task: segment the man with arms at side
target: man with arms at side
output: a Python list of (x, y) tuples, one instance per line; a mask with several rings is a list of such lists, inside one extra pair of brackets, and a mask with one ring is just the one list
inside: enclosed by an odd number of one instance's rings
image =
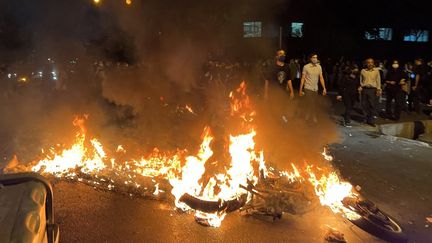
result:
[(327, 93), (327, 92), (321, 66), (318, 61), (318, 54), (312, 53), (309, 57), (309, 63), (303, 67), (302, 76), (300, 83), (299, 96), (304, 96), (304, 107), (306, 114), (306, 120), (309, 120), (312, 115), (313, 122), (317, 123), (317, 111), (316, 109), (319, 105), (318, 83), (320, 83), (323, 89), (322, 93), (324, 97)]
[(366, 117), (366, 123), (374, 127), (375, 127), (374, 120), (374, 115), (376, 111), (377, 102), (377, 98), (381, 95), (382, 91), (381, 90), (381, 77), (380, 72), (376, 67), (375, 69), (374, 61), (371, 57), (366, 60), (366, 68), (362, 69), (360, 75), (360, 83), (359, 92), (361, 92), (361, 99), (362, 103), (363, 111)]

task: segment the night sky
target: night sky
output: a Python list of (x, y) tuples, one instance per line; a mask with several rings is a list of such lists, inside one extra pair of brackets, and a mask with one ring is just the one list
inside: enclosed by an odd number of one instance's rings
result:
[[(0, 60), (12, 61), (17, 59), (17, 55), (26, 56), (34, 50), (41, 52), (52, 51), (64, 51), (64, 46), (84, 46), (87, 54), (123, 59), (132, 62), (144, 55), (150, 55), (154, 52), (172, 51), (172, 49), (179, 48), (178, 44), (190, 41), (205, 49), (233, 49), (239, 51), (238, 56), (251, 52), (237, 47), (244, 45), (242, 37), (242, 21), (258, 20), (286, 28), (291, 21), (305, 22), (305, 38), (301, 40), (286, 40), (284, 47), (294, 53), (300, 54), (312, 50), (324, 52), (328, 55), (340, 55), (345, 53), (357, 55), (369, 49), (373, 52), (381, 51), (381, 56), (393, 51), (382, 51), (382, 49), (401, 49), (401, 55), (420, 55), (412, 53), (413, 48), (397, 41), (405, 30), (412, 28), (432, 29), (432, 23), (428, 11), (422, 1), (399, 0), (395, 1), (324, 1), (320, 0), (300, 1), (279, 0), (275, 1), (253, 0), (230, 1), (226, 0), (198, 1), (142, 1), (134, 0), (131, 6), (126, 6), (124, 1), (104, 0), (97, 7), (91, 0), (68, 0), (64, 1), (46, 0), (35, 1), (21, 0), (5, 0), (0, 3), (0, 50), (2, 54)], [(395, 33), (395, 41), (391, 43), (365, 43), (362, 39), (365, 28), (390, 27), (398, 29)], [(275, 40), (253, 41), (263, 49), (259, 54), (268, 53), (275, 47)], [(430, 53), (429, 47), (420, 47), (422, 53)], [(358, 50), (359, 44), (363, 50)]]

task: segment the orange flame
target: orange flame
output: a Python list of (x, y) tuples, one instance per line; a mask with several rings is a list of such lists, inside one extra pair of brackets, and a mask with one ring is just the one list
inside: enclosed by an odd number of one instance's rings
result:
[[(231, 109), (231, 117), (241, 120), (241, 134), (229, 135), (229, 143), (228, 150), (230, 157), (230, 161), (222, 161), (230, 164), (223, 173), (213, 175), (204, 183), (203, 177), (206, 172), (206, 164), (213, 154), (211, 144), (214, 138), (209, 127), (204, 128), (201, 145), (196, 155), (187, 155), (187, 150), (180, 150), (170, 153), (163, 153), (156, 149), (149, 155), (135, 160), (118, 162), (106, 153), (102, 144), (95, 138), (89, 139), (85, 136), (87, 132), (84, 123), (89, 116), (78, 117), (73, 121), (73, 125), (78, 128), (74, 143), (70, 147), (60, 151), (52, 147), (47, 154), (32, 167), (32, 171), (44, 174), (51, 174), (57, 177), (75, 177), (78, 172), (96, 176), (108, 170), (118, 173), (123, 172), (127, 174), (127, 180), (122, 183), (126, 185), (132, 185), (138, 188), (142, 186), (133, 180), (136, 175), (154, 179), (154, 195), (156, 196), (163, 192), (156, 178), (168, 180), (172, 188), (171, 192), (175, 199), (175, 206), (182, 210), (194, 211), (184, 203), (180, 202), (180, 198), (186, 193), (198, 198), (209, 201), (225, 201), (238, 198), (247, 192), (240, 187), (251, 183), (255, 185), (259, 179), (257, 174), (261, 173), (262, 178), (266, 178), (270, 173), (264, 159), (264, 151), (256, 151), (254, 139), (257, 133), (253, 123), (253, 119), (256, 114), (246, 93), (246, 85), (243, 81), (237, 89), (230, 93)], [(356, 197), (351, 184), (341, 181), (337, 174), (332, 172), (327, 175), (323, 174), (321, 169), (308, 166), (304, 169), (300, 169), (292, 163), (292, 172), (283, 171), (278, 175), (287, 177), (290, 181), (309, 182), (315, 188), (315, 193), (323, 206), (328, 206), (334, 213), (340, 213), (351, 220), (360, 216), (342, 205), (342, 200), (346, 197)], [(206, 213), (195, 210), (195, 218), (206, 220), (212, 226), (219, 227), (225, 216), (225, 212)], [(120, 144), (116, 150), (117, 155), (127, 154), (125, 148)], [(324, 151), (322, 156), (329, 161), (333, 158)], [(314, 170), (318, 170), (322, 174), (319, 178)], [(192, 113), (192, 109), (187, 104), (186, 109)], [(115, 186), (110, 184), (107, 189), (112, 190)], [(254, 170), (259, 167), (259, 171)], [(111, 178), (109, 182), (114, 182)]]
[(345, 217), (352, 220), (359, 219), (360, 215), (348, 208), (343, 205), (342, 200), (347, 197), (356, 198), (357, 196), (353, 191), (352, 185), (347, 182), (341, 182), (339, 178), (335, 172), (331, 172), (328, 176), (324, 175), (318, 179), (315, 174), (311, 170), (308, 166), (309, 180), (312, 184), (314, 186), (316, 195), (318, 196), (321, 204), (328, 207), (335, 213), (341, 213)]
[[(347, 182), (341, 181), (339, 177), (335, 172), (331, 172), (327, 174), (323, 173), (319, 178), (314, 170), (322, 171), (322, 168), (315, 168), (312, 166), (308, 165), (304, 171), (300, 172), (294, 164), (292, 164), (293, 172), (284, 171), (280, 173), (282, 176), (286, 176), (290, 181), (297, 181), (301, 182), (308, 181), (314, 187), (315, 195), (319, 198), (321, 205), (328, 207), (336, 214), (342, 214), (343, 217), (354, 220), (360, 218), (360, 215), (353, 211), (349, 208), (345, 207), (342, 202), (344, 198), (358, 198), (358, 195), (354, 191), (353, 186)], [(332, 156), (327, 155), (325, 150), (323, 156), (325, 153), (324, 159), (328, 160)]]
[(92, 148), (88, 149), (85, 144), (86, 138), (86, 130), (83, 124), (87, 116), (82, 117), (84, 118), (76, 117), (72, 125), (80, 127), (80, 131), (76, 135), (75, 143), (71, 147), (60, 152), (55, 151), (55, 147), (50, 149), (50, 154), (38, 162), (32, 169), (33, 171), (43, 173), (49, 173), (58, 177), (65, 176), (75, 176), (74, 170), (78, 170), (86, 174), (94, 173), (102, 170), (106, 167), (104, 161), (106, 155), (100, 142), (95, 139), (91, 139)]

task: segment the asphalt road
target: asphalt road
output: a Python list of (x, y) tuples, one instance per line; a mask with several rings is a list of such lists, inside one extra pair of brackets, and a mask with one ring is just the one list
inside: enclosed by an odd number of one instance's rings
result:
[(333, 227), (344, 233), (347, 242), (380, 242), (342, 218), (331, 213), (328, 209), (319, 207), (313, 211), (301, 216), (284, 215), (282, 219), (275, 222), (268, 218), (249, 217), (234, 213), (227, 216), (219, 228), (204, 227), (195, 222), (193, 215), (174, 211), (172, 203), (167, 202), (130, 197), (110, 192), (98, 191), (86, 185), (79, 183), (61, 182), (55, 185), (55, 207), (56, 219), (61, 229), (61, 242), (324, 242), (324, 237), (329, 226)]
[[(341, 217), (332, 213), (328, 209), (320, 207), (304, 215), (285, 215), (282, 220), (274, 222), (270, 220), (243, 216), (238, 213), (228, 215), (220, 228), (203, 227), (194, 221), (193, 215), (175, 212), (172, 202), (160, 201), (131, 197), (106, 191), (99, 191), (80, 183), (63, 182), (54, 184), (55, 215), (61, 231), (61, 242), (265, 242), (323, 242), (328, 226), (335, 228), (344, 233), (347, 242), (380, 242), (380, 240), (369, 235)], [(368, 133), (367, 128), (357, 124), (352, 128), (338, 128), (344, 138), (342, 142), (332, 146), (335, 157), (334, 166), (341, 171), (344, 178), (353, 184), (362, 186), (362, 195), (375, 202), (384, 210), (401, 222), (411, 242), (432, 242), (432, 225), (425, 220), (432, 215), (432, 148), (415, 142)], [(9, 159), (2, 150), (3, 161), (0, 165)], [(8, 147), (2, 146), (6, 152)]]
[(334, 164), (340, 171), (343, 177), (355, 185), (360, 185), (362, 189), (362, 195), (378, 204), (384, 210), (397, 219), (402, 225), (409, 237), (410, 242), (432, 242), (432, 223), (427, 221), (426, 217), (432, 217), (432, 147), (426, 144), (412, 140), (380, 135), (368, 130), (370, 128), (357, 124), (352, 128), (338, 128), (345, 140), (341, 143), (332, 145), (335, 157)]
[[(228, 215), (220, 228), (203, 227), (194, 221), (193, 215), (175, 211), (172, 202), (151, 200), (126, 196), (112, 192), (99, 191), (81, 183), (61, 182), (54, 185), (55, 191), (55, 209), (57, 221), (60, 225), (62, 242), (322, 242), (329, 226), (335, 228), (344, 233), (347, 242), (380, 242), (380, 240), (366, 233), (339, 216), (332, 213), (328, 209), (320, 207), (303, 215), (284, 215), (283, 219), (275, 222), (265, 218), (248, 217), (235, 213)], [(335, 156), (334, 164), (341, 172), (343, 177), (355, 185), (362, 185), (362, 195), (375, 202), (402, 224), (409, 237), (410, 242), (432, 242), (432, 225), (426, 221), (426, 217), (432, 215), (432, 191), (429, 187), (432, 183), (432, 148), (414, 141), (378, 135), (369, 131), (362, 124), (351, 128), (339, 128), (344, 140), (339, 144), (335, 144), (331, 147)]]

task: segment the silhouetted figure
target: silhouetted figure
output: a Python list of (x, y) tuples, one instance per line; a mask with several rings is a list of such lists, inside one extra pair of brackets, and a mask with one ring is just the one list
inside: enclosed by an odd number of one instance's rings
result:
[(290, 70), (289, 65), (285, 62), (286, 58), (285, 51), (281, 50), (279, 50), (276, 54), (275, 63), (272, 69), (269, 70), (268, 76), (265, 81), (264, 93), (264, 97), (266, 98), (268, 97), (268, 93), (270, 82), (272, 82), (272, 84), (278, 84), (282, 87), (286, 87), (286, 88), (290, 93), (290, 98), (294, 98), (294, 92), (292, 84), (292, 79)]
[[(401, 69), (397, 60), (394, 60), (390, 69), (387, 74), (385, 79), (386, 87), (386, 112), (388, 119), (399, 120), (402, 108), (403, 102), (403, 96), (402, 85), (405, 84), (406, 79), (406, 75)], [(395, 105), (394, 112), (392, 109), (392, 103), (394, 99)]]
[(353, 109), (353, 107), (358, 97), (358, 88), (360, 85), (359, 67), (355, 64), (353, 64), (349, 67), (346, 67), (339, 81), (338, 87), (339, 93), (338, 100), (342, 99), (345, 107), (344, 118), (344, 125), (349, 126), (351, 123), (351, 116)]

